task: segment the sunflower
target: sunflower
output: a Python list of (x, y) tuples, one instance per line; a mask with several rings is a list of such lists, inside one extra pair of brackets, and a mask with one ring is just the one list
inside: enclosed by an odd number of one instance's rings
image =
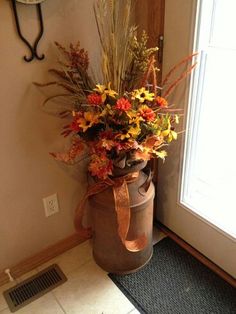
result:
[(84, 112), (84, 114), (83, 116), (78, 118), (76, 122), (82, 130), (84, 132), (86, 132), (88, 128), (92, 127), (95, 124), (99, 123), (99, 115), (93, 112)]
[(116, 92), (110, 88), (111, 83), (108, 83), (108, 86), (98, 84), (94, 90), (95, 91), (99, 93), (101, 95), (103, 103), (105, 101), (107, 96), (109, 96), (113, 98), (114, 98), (118, 95), (117, 92)]
[(143, 87), (142, 88), (134, 90), (131, 94), (131, 99), (133, 100), (138, 99), (140, 103), (144, 103), (146, 101), (153, 101), (154, 99), (154, 93), (151, 93)]
[(127, 115), (129, 119), (129, 124), (140, 124), (141, 121), (145, 121), (144, 120), (140, 115), (138, 115), (136, 111), (131, 111), (127, 112)]

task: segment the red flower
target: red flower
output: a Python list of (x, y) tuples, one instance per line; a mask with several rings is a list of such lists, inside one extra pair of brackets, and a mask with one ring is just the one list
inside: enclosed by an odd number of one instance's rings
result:
[(70, 123), (69, 128), (70, 131), (79, 132), (82, 130), (80, 126), (79, 127), (78, 119), (82, 117), (84, 115), (80, 112), (72, 112), (73, 117), (73, 121)]
[(123, 97), (124, 98), (120, 98), (117, 102), (115, 106), (115, 108), (120, 110), (125, 111), (129, 110), (131, 108), (131, 104), (128, 100)]
[(101, 105), (102, 103), (102, 99), (101, 95), (100, 95), (96, 93), (93, 93), (89, 95), (88, 94), (87, 99), (88, 103), (92, 105)]
[(77, 132), (81, 131), (81, 129), (79, 125), (76, 120), (78, 119), (74, 119), (70, 125), (70, 130)]
[(167, 107), (168, 105), (168, 103), (166, 99), (162, 97), (158, 96), (157, 95), (156, 100), (157, 105), (163, 108)]
[(154, 121), (156, 116), (155, 115), (154, 111), (152, 109), (145, 105), (143, 105), (139, 108), (138, 112), (139, 110), (140, 114), (145, 120), (150, 121)]

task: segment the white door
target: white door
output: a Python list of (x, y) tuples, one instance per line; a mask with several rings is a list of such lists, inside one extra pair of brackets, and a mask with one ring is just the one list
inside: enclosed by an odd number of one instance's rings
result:
[(199, 50), (198, 67), (191, 79), (182, 84), (169, 100), (185, 110), (182, 128), (186, 130), (185, 135), (180, 136), (178, 141), (170, 146), (168, 150), (168, 156), (165, 163), (159, 162), (157, 205), (156, 218), (166, 226), (232, 276), (236, 278), (236, 161), (236, 134), (235, 130), (236, 118), (235, 76), (236, 70), (236, 37), (234, 33), (236, 29), (236, 20), (234, 16), (236, 9), (236, 0), (166, 0), (165, 8), (164, 59), (163, 69), (164, 73), (185, 56), (191, 53), (195, 47)]

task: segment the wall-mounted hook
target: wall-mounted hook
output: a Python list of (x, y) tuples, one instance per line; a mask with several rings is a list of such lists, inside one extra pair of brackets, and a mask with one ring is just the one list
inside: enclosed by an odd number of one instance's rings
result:
[[(24, 59), (27, 63), (31, 61), (35, 58), (39, 60), (43, 60), (45, 57), (44, 53), (40, 56), (37, 51), (37, 47), (39, 42), (42, 37), (44, 31), (43, 20), (40, 1), (41, 2), (44, 0), (27, 0), (11, 0), (16, 24), (17, 31), (21, 39), (29, 49), (31, 54), (29, 57), (25, 56), (24, 55)], [(23, 35), (21, 31), (18, 15), (17, 10), (17, 6), (16, 1), (21, 2), (27, 4), (36, 4), (37, 12), (39, 20), (40, 30), (38, 35), (33, 45), (31, 45)]]

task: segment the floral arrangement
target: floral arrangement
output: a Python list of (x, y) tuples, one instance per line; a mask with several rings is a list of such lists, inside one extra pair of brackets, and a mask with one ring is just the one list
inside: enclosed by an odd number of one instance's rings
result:
[(61, 117), (69, 119), (62, 132), (62, 136), (71, 136), (72, 142), (69, 151), (62, 153), (52, 153), (55, 159), (68, 163), (76, 163), (85, 152), (90, 158), (88, 169), (91, 175), (101, 179), (105, 179), (112, 174), (114, 167), (124, 168), (152, 158), (160, 158), (164, 160), (167, 155), (165, 147), (177, 138), (176, 126), (179, 121), (178, 109), (174, 109), (168, 102), (168, 97), (174, 89), (197, 64), (192, 65), (173, 81), (171, 79), (173, 72), (180, 66), (191, 60), (195, 54), (186, 58), (171, 70), (163, 80), (161, 87), (157, 86), (157, 80), (158, 70), (155, 64), (155, 54), (158, 48), (147, 48), (147, 35), (144, 31), (138, 40), (137, 35), (137, 29), (130, 24), (131, 1), (98, 0), (94, 8), (98, 31), (100, 37), (102, 56), (101, 69), (102, 77), (99, 83), (90, 72), (88, 52), (81, 48), (79, 44), (71, 45), (68, 51), (58, 43), (55, 43), (64, 58), (59, 61), (61, 70), (54, 69), (50, 70), (59, 79), (44, 85), (56, 85), (63, 89), (66, 93), (54, 96), (67, 96), (68, 104), (72, 104), (71, 108), (60, 113)]
[(161, 149), (166, 144), (177, 138), (177, 134), (174, 130), (173, 124), (178, 123), (178, 116), (167, 113), (163, 113), (163, 109), (167, 108), (168, 104), (165, 98), (155, 95), (144, 87), (120, 95), (115, 91), (111, 89), (109, 84), (108, 86), (102, 85), (97, 85), (92, 92), (87, 95), (86, 102), (80, 105), (77, 110), (72, 111), (72, 120), (70, 124), (66, 126), (63, 134), (67, 136), (72, 133), (74, 135), (73, 144), (70, 151), (66, 154), (55, 155), (55, 158), (70, 162), (87, 146), (91, 156), (89, 167), (90, 174), (104, 180), (108, 175), (112, 175), (113, 165), (122, 168), (126, 166), (130, 166), (142, 160), (148, 160), (154, 157), (159, 157), (164, 159), (166, 155), (166, 151)]

